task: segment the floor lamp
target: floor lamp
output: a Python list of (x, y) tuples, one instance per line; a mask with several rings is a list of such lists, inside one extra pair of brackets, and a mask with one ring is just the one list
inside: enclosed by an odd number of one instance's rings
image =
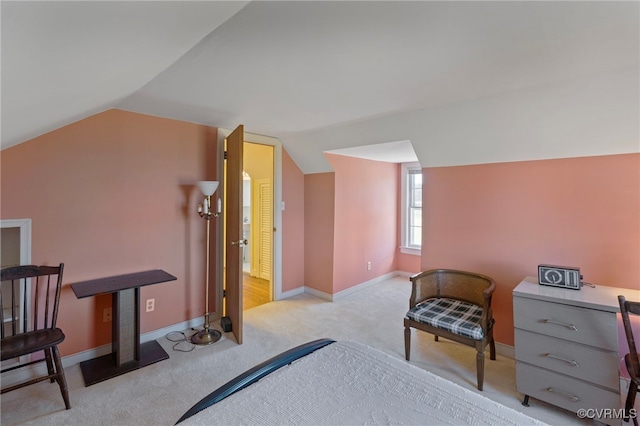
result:
[(219, 185), (219, 181), (198, 181), (197, 185), (205, 197), (203, 203), (198, 206), (198, 214), (206, 220), (206, 260), (205, 283), (205, 302), (204, 329), (194, 334), (191, 338), (192, 343), (198, 345), (206, 345), (214, 343), (220, 339), (221, 335), (220, 331), (210, 329), (209, 316), (209, 281), (210, 259), (210, 222), (212, 217), (216, 217), (220, 216), (221, 206), (220, 200), (218, 198), (218, 208), (216, 213), (212, 213), (211, 207), (211, 197)]

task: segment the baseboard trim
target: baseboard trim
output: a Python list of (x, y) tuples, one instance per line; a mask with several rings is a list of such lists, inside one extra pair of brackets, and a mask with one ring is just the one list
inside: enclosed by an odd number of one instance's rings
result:
[[(307, 286), (303, 286), (281, 293), (281, 300), (301, 294), (307, 293), (328, 301), (335, 301), (368, 288), (381, 282), (397, 276), (409, 277), (414, 274), (404, 271), (394, 271), (359, 284), (334, 294), (323, 292)], [(141, 343), (159, 339), (172, 332), (177, 332), (203, 326), (203, 316), (195, 318), (145, 333), (140, 336)], [(43, 363), (4, 373), (2, 377), (2, 384), (7, 386), (22, 382), (46, 374), (46, 365)], [(112, 344), (107, 344), (66, 356), (61, 359), (64, 368), (68, 368), (82, 362), (112, 353)], [(501, 355), (514, 358), (514, 352), (513, 347), (496, 343), (496, 351)]]
[[(7, 372), (2, 375), (2, 383), (4, 387), (30, 380), (39, 376), (44, 376), (47, 372), (45, 363), (42, 363)], [(143, 343), (161, 338), (172, 332), (182, 331), (203, 326), (204, 318), (201, 316), (196, 318), (145, 333), (140, 336), (141, 343)], [(62, 364), (65, 369), (85, 361), (93, 359), (108, 354), (112, 352), (112, 344), (108, 344), (66, 356), (61, 359)]]
[(333, 294), (328, 293), (306, 286), (303, 287), (303, 292), (322, 299), (325, 300), (329, 301), (333, 301)]
[(306, 287), (303, 286), (296, 288), (281, 293), (279, 298), (276, 300), (281, 300), (301, 294), (305, 293), (305, 288)]
[(496, 348), (496, 352), (498, 355), (506, 357), (511, 359), (515, 359), (515, 347), (497, 342), (495, 344)]
[(333, 294), (333, 301), (341, 299), (348, 296), (359, 292), (396, 276), (399, 275), (397, 271), (394, 271), (372, 279), (341, 291)]
[(356, 285), (336, 293), (331, 294), (306, 286), (302, 287), (304, 292), (329, 301), (335, 301), (373, 286), (396, 276), (404, 276), (408, 277), (414, 274), (404, 271), (394, 271)]
[[(185, 321), (145, 333), (140, 336), (140, 343), (144, 343), (161, 338), (172, 332), (184, 331), (193, 328), (201, 327), (205, 319), (201, 316), (199, 317)], [(102, 346), (81, 352), (62, 358), (63, 367), (71, 366), (79, 363), (88, 360), (111, 353), (112, 351), (112, 344), (102, 345)]]

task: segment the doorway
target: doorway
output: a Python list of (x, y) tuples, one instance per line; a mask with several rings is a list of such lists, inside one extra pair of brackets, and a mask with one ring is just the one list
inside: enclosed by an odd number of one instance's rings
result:
[(250, 142), (245, 142), (243, 150), (243, 239), (247, 241), (243, 249), (242, 257), (243, 267), (243, 311), (270, 302), (274, 299), (273, 282), (273, 251), (274, 213), (274, 146)]
[[(218, 178), (224, 190), (222, 194), (224, 207), (221, 218), (216, 225), (216, 232), (220, 237), (216, 238), (216, 249), (219, 254), (215, 260), (216, 267), (215, 278), (217, 284), (215, 290), (215, 302), (216, 310), (214, 319), (231, 314), (228, 308), (231, 294), (224, 295), (229, 291), (238, 293), (233, 295), (233, 300), (239, 302), (237, 307), (242, 313), (243, 303), (241, 258), (238, 266), (237, 289), (230, 290), (227, 286), (226, 254), (227, 246), (227, 237), (225, 224), (227, 220), (227, 177), (225, 172), (227, 165), (227, 139), (233, 135), (234, 131), (218, 127), (217, 148), (217, 160), (219, 173)], [(283, 150), (281, 142), (276, 138), (259, 134), (244, 132), (244, 140), (254, 144), (272, 146), (273, 170), (273, 229), (271, 287), (272, 300), (276, 301), (283, 298), (282, 283), (282, 224), (284, 205), (282, 197), (282, 164)], [(239, 199), (238, 214), (238, 221), (242, 226), (242, 205), (243, 199)], [(242, 175), (243, 165), (238, 175), (239, 180), (238, 185), (242, 188)], [(241, 228), (237, 238), (241, 239)], [(244, 151), (241, 157), (244, 158)]]

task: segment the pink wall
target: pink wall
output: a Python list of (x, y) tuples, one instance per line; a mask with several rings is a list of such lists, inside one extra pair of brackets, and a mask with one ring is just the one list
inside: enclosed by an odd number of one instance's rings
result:
[(335, 211), (334, 207), (335, 173), (328, 173), (308, 174), (304, 176), (304, 281), (306, 286), (329, 294), (333, 294), (334, 228), (334, 219)]
[[(494, 300), (497, 341), (513, 345), (511, 291), (524, 276), (536, 274), (537, 264), (543, 262), (581, 266), (586, 282), (630, 288), (640, 288), (640, 154), (433, 168), (424, 168), (424, 191), (425, 209), (421, 265), (397, 253), (399, 176), (398, 167), (344, 157), (328, 156), (337, 172), (303, 175), (285, 151), (283, 155), (283, 198), (287, 204), (283, 216), (283, 292), (303, 285), (331, 294), (397, 269), (410, 272), (436, 267), (467, 269), (493, 276), (499, 285)], [(68, 285), (82, 280), (155, 268), (165, 269), (179, 280), (142, 288), (142, 299), (156, 298), (156, 311), (142, 314), (142, 333), (197, 317), (204, 312), (203, 290), (204, 270), (204, 223), (195, 213), (200, 197), (191, 183), (201, 179), (216, 179), (216, 128), (115, 110), (110, 110), (2, 151), (0, 159), (2, 201), (0, 215), (3, 219), (32, 218), (32, 261), (39, 264), (66, 264), (60, 324), (68, 336), (61, 348), (64, 356), (111, 342), (109, 323), (101, 323), (102, 309), (111, 305), (107, 296), (77, 300)], [(366, 271), (366, 261), (372, 261), (372, 271)]]
[[(395, 259), (397, 238), (397, 199), (398, 193), (397, 164), (367, 160), (346, 156), (326, 154), (335, 172), (335, 211), (333, 261), (333, 287), (332, 294), (396, 270), (396, 263)], [(371, 270), (367, 270), (367, 262), (371, 262)]]
[(303, 286), (305, 282), (304, 269), (305, 228), (304, 215), (304, 200), (305, 178), (301, 171), (286, 151), (282, 151), (282, 198), (285, 203), (285, 209), (282, 213), (283, 238), (282, 243), (282, 288), (283, 292)]
[(640, 288), (640, 154), (606, 156), (548, 160), (423, 169), (424, 182), (423, 197), (426, 208), (424, 218), (422, 260), (422, 269), (453, 268), (473, 271), (489, 275), (497, 281), (497, 289), (493, 302), (496, 321), (496, 340), (513, 346), (512, 289), (527, 275), (536, 276), (538, 263), (579, 266), (586, 282), (626, 288)]
[(67, 355), (110, 343), (110, 323), (102, 323), (102, 309), (112, 304), (109, 296), (77, 300), (70, 287), (72, 282), (156, 268), (163, 269), (177, 277), (177, 281), (142, 287), (141, 299), (155, 298), (155, 312), (141, 314), (141, 332), (145, 332), (197, 317), (204, 312), (204, 222), (195, 212), (200, 199), (191, 183), (203, 179), (215, 179), (217, 128), (115, 110), (109, 110), (5, 150), (0, 154), (2, 203), (0, 213), (1, 219), (32, 218), (32, 264), (66, 264), (59, 322), (67, 337), (61, 348), (62, 355)]
[(399, 247), (396, 253), (397, 269), (398, 271), (407, 272), (411, 274), (417, 273), (421, 271), (421, 256), (417, 255), (401, 253)]

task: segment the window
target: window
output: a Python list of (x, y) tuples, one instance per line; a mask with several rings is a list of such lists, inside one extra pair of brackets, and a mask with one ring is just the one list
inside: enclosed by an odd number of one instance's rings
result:
[(422, 169), (418, 163), (404, 163), (402, 167), (402, 233), (401, 252), (411, 254), (420, 254), (422, 242)]

